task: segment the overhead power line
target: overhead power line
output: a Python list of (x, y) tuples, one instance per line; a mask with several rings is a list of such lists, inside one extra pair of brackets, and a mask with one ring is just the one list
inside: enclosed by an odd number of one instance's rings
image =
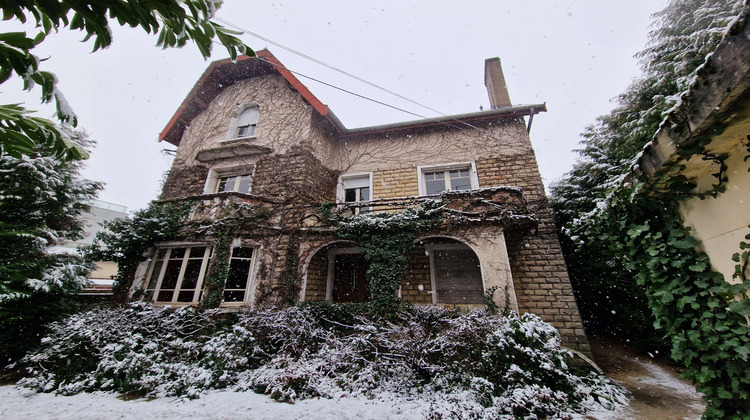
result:
[(221, 18), (216, 17), (215, 20), (262, 40), (315, 63), (330, 69), (358, 81), (404, 100), (428, 110), (436, 113), (442, 116), (448, 116), (448, 115), (411, 99), (395, 92), (364, 79), (303, 53), (292, 48), (288, 47), (233, 23)]
[[(484, 129), (467, 122), (451, 117), (451, 121), (459, 125), (433, 117), (425, 116), (349, 90), (313, 77), (306, 75), (282, 65), (276, 64), (257, 56), (255, 58), (265, 62), (273, 66), (284, 69), (296, 75), (316, 82), (359, 98), (408, 114), (423, 119), (434, 121), (449, 127), (464, 130), (460, 125), (476, 130), (495, 140), (505, 143), (520, 145), (517, 141), (504, 139), (493, 134)], [(359, 77), (330, 65), (322, 61), (291, 48), (270, 39), (219, 17), (215, 17), (216, 20), (226, 25), (255, 37), (315, 63), (323, 66), (361, 82), (395, 96), (445, 117), (450, 117), (450, 116), (399, 94), (391, 91)], [(221, 44), (215, 40), (214, 43)]]

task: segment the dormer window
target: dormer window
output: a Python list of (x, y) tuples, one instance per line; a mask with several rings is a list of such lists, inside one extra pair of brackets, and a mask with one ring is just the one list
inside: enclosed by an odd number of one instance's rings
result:
[(230, 128), (227, 136), (227, 140), (251, 138), (256, 137), (256, 130), (259, 117), (259, 105), (255, 102), (251, 102), (239, 106), (234, 112), (233, 117), (230, 124)]
[(246, 125), (238, 126), (237, 131), (237, 138), (254, 137), (255, 135), (256, 124), (250, 124)]

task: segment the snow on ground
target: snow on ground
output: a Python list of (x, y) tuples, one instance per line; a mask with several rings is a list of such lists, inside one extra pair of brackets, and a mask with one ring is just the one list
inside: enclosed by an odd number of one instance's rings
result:
[[(264, 395), (256, 394), (251, 391), (235, 392), (228, 390), (210, 391), (198, 400), (181, 400), (174, 398), (161, 398), (148, 401), (141, 399), (126, 401), (118, 398), (116, 393), (83, 393), (71, 396), (58, 396), (46, 393), (38, 393), (29, 389), (9, 385), (0, 387), (0, 420), (38, 420), (45, 419), (68, 420), (106, 420), (175, 419), (196, 418), (211, 420), (250, 418), (254, 420), (273, 419), (334, 419), (353, 420), (424, 419), (431, 413), (430, 400), (386, 395), (373, 399), (350, 397), (335, 399), (309, 399), (290, 404), (277, 402)], [(592, 413), (585, 418), (600, 420), (621, 419), (625, 406), (615, 412), (603, 411)], [(573, 419), (583, 420), (584, 416), (574, 415)]]
[(0, 391), (0, 418), (4, 420), (47, 419), (103, 420), (110, 419), (135, 420), (148, 419), (176, 419), (195, 418), (214, 420), (245, 418), (260, 419), (358, 419), (423, 419), (430, 408), (427, 401), (408, 398), (385, 396), (371, 400), (365, 398), (317, 399), (302, 400), (294, 404), (278, 403), (266, 396), (251, 392), (213, 391), (196, 400), (179, 400), (172, 398), (161, 398), (148, 401), (142, 399), (129, 401), (120, 400), (112, 393), (84, 393), (71, 396), (56, 396), (14, 386), (1, 386)]
[(654, 363), (638, 361), (649, 374), (640, 378), (640, 383), (660, 386), (672, 389), (678, 394), (695, 399), (700, 399), (700, 396), (695, 389), (695, 388), (687, 383), (680, 380), (671, 373), (660, 366)]

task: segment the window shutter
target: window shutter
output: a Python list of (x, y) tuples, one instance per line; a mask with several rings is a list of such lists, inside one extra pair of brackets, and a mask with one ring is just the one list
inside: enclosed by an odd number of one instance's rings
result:
[(259, 115), (258, 107), (250, 107), (243, 111), (238, 117), (236, 126), (238, 127), (257, 124)]
[(343, 183), (344, 189), (358, 188), (369, 187), (369, 177), (365, 176), (366, 177), (347, 178), (343, 179)]

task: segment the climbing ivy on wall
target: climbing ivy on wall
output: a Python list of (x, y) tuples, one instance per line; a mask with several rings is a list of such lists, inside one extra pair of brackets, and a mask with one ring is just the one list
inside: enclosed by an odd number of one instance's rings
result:
[(175, 236), (183, 226), (183, 221), (190, 209), (190, 203), (178, 204), (161, 204), (153, 202), (144, 209), (134, 212), (131, 216), (103, 222), (104, 230), (96, 234), (93, 244), (84, 250), (90, 259), (94, 261), (112, 261), (118, 264), (115, 288), (123, 293), (129, 278), (133, 276), (136, 266), (147, 258), (144, 255), (155, 243), (169, 239)]
[[(750, 412), (750, 372), (747, 368), (750, 355), (750, 329), (746, 318), (750, 313), (750, 301), (747, 294), (750, 282), (729, 283), (718, 273), (711, 270), (708, 255), (696, 249), (698, 243), (691, 235), (690, 229), (683, 226), (678, 207), (690, 185), (679, 179), (675, 179), (673, 186), (657, 197), (646, 194), (637, 194), (639, 186), (617, 191), (611, 198), (610, 206), (596, 215), (597, 222), (583, 225), (576, 232), (581, 240), (597, 241), (605, 247), (607, 254), (622, 261), (624, 268), (645, 291), (657, 330), (666, 334), (671, 343), (671, 357), (686, 367), (683, 377), (696, 384), (697, 389), (704, 394), (708, 404), (704, 417), (714, 419), (745, 418)], [(745, 252), (734, 256), (737, 263), (748, 257)], [(750, 247), (744, 242), (743, 249)]]
[(204, 284), (204, 294), (199, 306), (200, 309), (216, 308), (220, 306), (223, 298), (223, 292), (229, 272), (229, 266), (230, 248), (234, 232), (234, 228), (230, 226), (224, 225), (214, 230), (214, 234), (216, 239), (210, 264), (205, 277)]
[(397, 293), (401, 283), (401, 277), (407, 266), (405, 253), (414, 248), (414, 242), (420, 230), (435, 228), (440, 224), (442, 217), (436, 203), (424, 202), (418, 207), (408, 208), (400, 212), (391, 212), (371, 214), (361, 214), (348, 218), (337, 218), (330, 215), (330, 220), (338, 226), (337, 234), (340, 238), (354, 241), (361, 250), (369, 263), (369, 267), (366, 273), (371, 297), (369, 304), (373, 311), (386, 317), (398, 310), (400, 303)]
[(218, 308), (223, 300), (223, 292), (229, 274), (231, 249), (233, 241), (242, 231), (252, 230), (268, 220), (270, 216), (269, 210), (262, 206), (243, 203), (231, 203), (225, 208), (223, 217), (214, 221), (208, 226), (202, 226), (207, 232), (215, 237), (215, 241), (212, 258), (204, 280), (204, 294), (199, 305), (200, 309)]

